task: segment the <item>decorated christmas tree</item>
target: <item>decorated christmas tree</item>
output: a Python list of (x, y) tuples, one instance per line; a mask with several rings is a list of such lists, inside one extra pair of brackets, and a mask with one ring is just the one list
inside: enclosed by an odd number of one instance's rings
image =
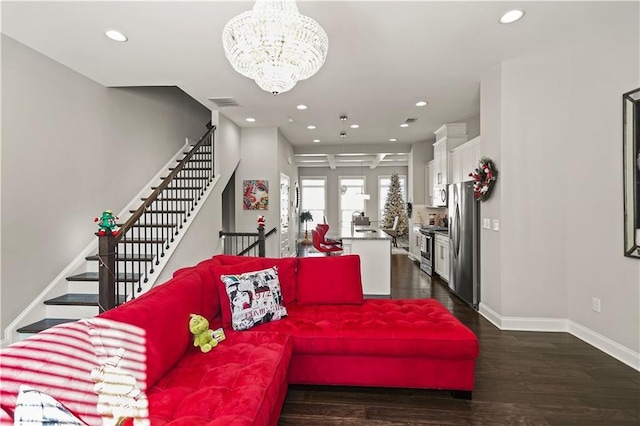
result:
[(397, 235), (403, 235), (407, 233), (408, 227), (408, 221), (403, 198), (400, 185), (400, 180), (397, 172), (392, 172), (391, 181), (388, 191), (385, 203), (382, 224), (382, 228), (392, 229), (395, 217), (398, 216), (399, 220), (397, 230)]

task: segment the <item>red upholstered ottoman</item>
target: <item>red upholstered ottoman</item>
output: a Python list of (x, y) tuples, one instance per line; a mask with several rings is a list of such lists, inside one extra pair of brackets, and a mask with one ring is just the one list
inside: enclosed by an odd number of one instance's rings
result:
[(432, 388), (465, 391), (473, 390), (475, 360), (479, 352), (477, 337), (442, 305), (434, 299), (400, 300), (367, 299), (362, 305), (292, 305), (288, 307), (289, 318), (255, 327), (257, 331), (275, 331), (292, 336), (294, 351), (289, 374), (289, 383)]
[(205, 355), (197, 348), (190, 349), (169, 372), (148, 391), (151, 425), (159, 425), (217, 425), (221, 426), (236, 425), (276, 425), (287, 391), (287, 373), (292, 354), (292, 345), (289, 337), (283, 334), (256, 332), (230, 332), (225, 341)]

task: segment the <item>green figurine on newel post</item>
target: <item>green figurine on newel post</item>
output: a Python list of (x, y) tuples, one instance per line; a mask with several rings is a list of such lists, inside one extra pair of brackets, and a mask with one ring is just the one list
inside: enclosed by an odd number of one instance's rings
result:
[(115, 229), (117, 226), (116, 221), (120, 217), (115, 216), (111, 210), (107, 210), (102, 213), (100, 217), (96, 217), (93, 221), (98, 223), (99, 229), (98, 235), (103, 236), (109, 233), (115, 236), (119, 232)]

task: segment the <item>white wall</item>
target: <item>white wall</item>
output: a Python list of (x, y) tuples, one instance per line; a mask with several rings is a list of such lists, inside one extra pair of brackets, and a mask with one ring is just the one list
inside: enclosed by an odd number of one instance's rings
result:
[(342, 176), (360, 176), (364, 175), (366, 178), (366, 185), (365, 192), (370, 195), (370, 200), (365, 201), (365, 212), (374, 226), (378, 226), (381, 219), (378, 214), (378, 176), (390, 176), (394, 171), (401, 175), (407, 176), (408, 172), (408, 167), (404, 166), (398, 167), (378, 167), (372, 170), (367, 167), (362, 168), (358, 167), (339, 167), (335, 169), (314, 167), (299, 168), (299, 174), (300, 178), (307, 176), (327, 176), (327, 221), (331, 228), (338, 229), (339, 225), (339, 194), (338, 179)]
[[(492, 159), (496, 165), (499, 172), (499, 178), (494, 187), (491, 198), (480, 204), (480, 213), (482, 218), (501, 219), (502, 194), (502, 182), (506, 179), (502, 169), (501, 149), (502, 139), (502, 66), (498, 66), (493, 69), (483, 78), (481, 87), (481, 111), (482, 155)], [(481, 275), (481, 312), (483, 305), (487, 306), (498, 313), (502, 313), (502, 273), (501, 268), (503, 264), (501, 234), (487, 229), (481, 229), (481, 251), (480, 255)]]
[[(257, 217), (262, 214), (265, 218), (265, 232), (275, 227), (279, 228), (279, 189), (280, 177), (278, 167), (278, 148), (277, 127), (268, 128), (242, 128), (240, 136), (241, 161), (238, 166), (235, 182), (236, 188), (236, 232), (257, 232)], [(267, 210), (243, 210), (243, 180), (257, 180), (268, 180), (269, 188), (269, 204)], [(266, 253), (268, 257), (279, 257), (279, 239), (277, 235), (267, 238)]]
[(433, 147), (433, 142), (422, 142), (412, 144), (409, 156), (408, 175), (408, 200), (414, 204), (426, 204), (425, 195), (426, 190), (425, 185), (425, 167), (426, 163), (434, 158)]
[[(626, 3), (618, 26), (592, 34), (592, 38), (571, 46), (560, 46), (507, 62), (482, 81), (482, 124), (483, 154), (493, 157), (500, 171), (500, 181), (491, 200), (482, 204), (482, 216), (501, 218), (500, 233), (482, 230), (482, 302), (502, 317), (515, 317), (532, 320), (541, 318), (565, 320), (584, 328), (602, 344), (621, 345), (637, 357), (640, 350), (640, 261), (622, 256), (623, 235), (621, 94), (640, 86), (640, 31), (638, 4)], [(592, 312), (592, 296), (602, 300), (602, 313)], [(635, 363), (640, 369), (640, 358)]]
[(123, 208), (142, 187), (184, 144), (186, 137), (196, 140), (206, 132), (205, 125), (210, 118), (209, 111), (176, 88), (108, 89), (8, 37), (2, 35), (2, 273), (0, 286), (2, 290), (0, 329), (4, 329), (95, 237), (96, 227), (92, 219), (106, 209), (117, 211)]
[[(290, 182), (289, 191), (289, 228), (288, 232), (289, 246), (289, 252), (285, 255), (295, 255), (296, 251), (296, 238), (298, 223), (298, 215), (295, 210), (295, 184), (298, 180), (298, 170), (294, 160), (294, 151), (293, 147), (287, 138), (279, 131), (277, 132), (278, 140), (278, 156), (279, 172), (289, 177)], [(279, 204), (279, 209), (282, 207)]]

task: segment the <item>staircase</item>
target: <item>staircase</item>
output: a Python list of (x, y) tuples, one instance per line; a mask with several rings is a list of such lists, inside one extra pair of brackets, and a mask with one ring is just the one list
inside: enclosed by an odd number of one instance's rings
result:
[(214, 177), (214, 138), (215, 126), (208, 125), (208, 130), (200, 140), (183, 153), (184, 157), (177, 161), (177, 166), (169, 168), (167, 176), (162, 177), (159, 185), (151, 187), (151, 194), (141, 199), (142, 203), (136, 210), (129, 210), (131, 215), (120, 227), (116, 236), (110, 235), (99, 237), (97, 253), (86, 257), (86, 271), (66, 277), (67, 293), (44, 301), (46, 308), (46, 318), (19, 328), (17, 332), (23, 337), (63, 323), (94, 316), (136, 297), (142, 293), (144, 285), (157, 270), (167, 251), (183, 229)]

